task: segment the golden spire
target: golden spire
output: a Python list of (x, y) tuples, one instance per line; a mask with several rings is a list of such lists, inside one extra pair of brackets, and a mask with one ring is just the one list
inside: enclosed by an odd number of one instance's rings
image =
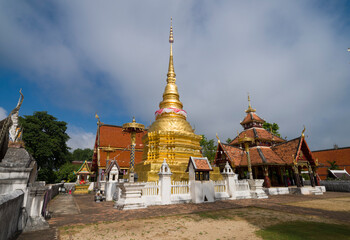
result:
[(179, 99), (179, 95), (176, 83), (176, 75), (174, 70), (173, 57), (172, 45), (174, 41), (173, 32), (172, 22), (172, 18), (171, 17), (171, 22), (169, 39), (170, 47), (170, 51), (169, 66), (167, 76), (167, 84), (164, 91), (163, 96), (163, 100), (159, 105), (160, 109), (169, 108), (174, 108), (181, 109), (183, 108), (183, 104), (181, 103)]
[(246, 113), (255, 112), (256, 110), (257, 109), (253, 109), (251, 106), (250, 97), (248, 92), (248, 101), (249, 105), (247, 110), (245, 111)]
[(172, 23), (172, 19), (171, 17), (171, 22), (169, 38), (170, 48), (170, 54), (169, 65), (167, 77), (167, 83), (171, 82), (175, 83), (176, 81), (176, 75), (174, 71), (173, 58), (172, 44), (174, 43), (173, 30)]

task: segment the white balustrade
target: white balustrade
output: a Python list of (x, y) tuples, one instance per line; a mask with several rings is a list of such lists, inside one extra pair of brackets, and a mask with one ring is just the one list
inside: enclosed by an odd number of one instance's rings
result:
[(225, 181), (214, 181), (214, 189), (216, 193), (222, 192), (226, 192), (226, 186)]
[(147, 182), (145, 186), (142, 190), (142, 196), (151, 196), (158, 195), (159, 193), (159, 186), (158, 181), (154, 182)]
[(185, 194), (189, 194), (189, 183), (186, 181), (172, 181), (171, 190), (171, 194), (174, 195)]
[(247, 180), (240, 180), (236, 182), (236, 191), (249, 191), (249, 184)]

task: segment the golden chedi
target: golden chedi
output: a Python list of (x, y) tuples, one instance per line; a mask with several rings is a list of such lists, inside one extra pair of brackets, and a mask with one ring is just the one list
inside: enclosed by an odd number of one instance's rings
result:
[(135, 166), (135, 171), (138, 175), (139, 181), (155, 181), (159, 180), (158, 173), (161, 166), (165, 158), (173, 174), (172, 179), (176, 181), (188, 179), (188, 173), (185, 172), (190, 156), (197, 157), (202, 157), (200, 144), (201, 136), (194, 133), (194, 130), (186, 119), (187, 113), (183, 109), (183, 105), (179, 99), (179, 95), (176, 83), (176, 75), (174, 71), (172, 45), (173, 41), (173, 31), (171, 25), (169, 38), (170, 46), (170, 55), (169, 66), (167, 76), (167, 83), (163, 95), (163, 101), (160, 102), (159, 109), (155, 113), (155, 120), (148, 129), (148, 133), (143, 138), (144, 149), (143, 152), (143, 161)]

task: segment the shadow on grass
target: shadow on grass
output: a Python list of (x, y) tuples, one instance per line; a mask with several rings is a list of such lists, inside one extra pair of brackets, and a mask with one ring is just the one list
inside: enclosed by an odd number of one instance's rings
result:
[(322, 239), (326, 240), (343, 239), (350, 239), (350, 227), (345, 225), (331, 224), (315, 222), (305, 222), (298, 221), (294, 222), (287, 222), (271, 226), (261, 230), (257, 231), (256, 234), (264, 239), (289, 240), (298, 240), (305, 239), (316, 240)]

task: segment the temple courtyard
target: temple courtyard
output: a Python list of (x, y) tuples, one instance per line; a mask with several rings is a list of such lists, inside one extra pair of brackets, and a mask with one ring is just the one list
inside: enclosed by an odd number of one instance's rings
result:
[[(29, 239), (139, 239), (267, 239), (278, 239), (274, 226), (288, 226), (288, 229), (282, 230), (295, 232), (295, 239), (299, 239), (297, 233), (293, 227), (297, 229), (303, 229), (303, 234), (310, 234), (320, 239), (350, 239), (350, 193), (327, 192), (323, 195), (285, 195), (271, 196), (267, 199), (251, 199), (218, 201), (214, 203), (165, 205), (161, 206), (150, 206), (144, 209), (121, 211), (113, 208), (113, 202), (105, 202), (97, 203), (93, 201), (94, 195), (90, 194), (82, 195), (59, 195), (50, 202), (49, 211), (53, 214), (49, 222), (50, 226), (49, 230), (21, 234), (18, 238), (22, 240)], [(334, 236), (327, 238), (327, 232), (331, 231)], [(266, 231), (271, 229), (272, 235)], [(321, 238), (316, 234), (320, 234)], [(306, 239), (310, 239), (305, 235)]]

